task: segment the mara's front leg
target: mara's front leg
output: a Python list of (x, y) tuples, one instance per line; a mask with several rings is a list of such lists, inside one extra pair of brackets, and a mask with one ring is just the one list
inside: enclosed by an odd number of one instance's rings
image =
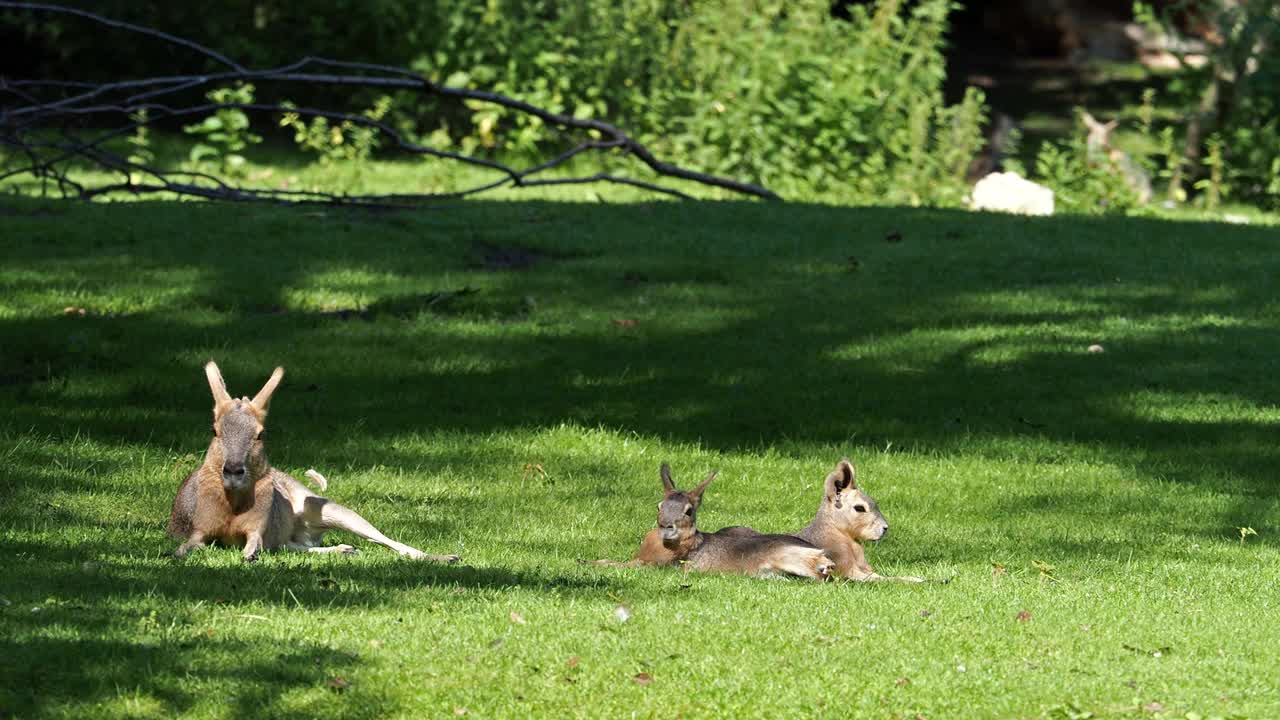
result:
[(177, 559), (182, 559), (193, 550), (204, 546), (208, 536), (203, 532), (199, 530), (193, 530), (188, 539), (177, 548), (173, 553), (173, 557)]
[(675, 552), (665, 547), (662, 541), (660, 531), (652, 528), (644, 537), (635, 557), (629, 561), (615, 561), (606, 559), (594, 561), (592, 564), (611, 567), (637, 567), (655, 565), (672, 565), (676, 563), (677, 559)]
[(246, 534), (246, 542), (242, 554), (242, 560), (247, 563), (255, 562), (263, 548), (263, 537), (261, 531), (252, 531)]
[(915, 583), (924, 583), (927, 579), (913, 576), (883, 576), (876, 573), (872, 572), (862, 576), (854, 576), (849, 578), (852, 580), (866, 582), (892, 582)]

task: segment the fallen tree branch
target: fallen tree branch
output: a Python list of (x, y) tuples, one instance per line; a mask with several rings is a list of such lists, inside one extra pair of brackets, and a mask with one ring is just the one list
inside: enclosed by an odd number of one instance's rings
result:
[[(216, 200), (353, 205), (412, 205), (433, 200), (461, 198), (506, 186), (523, 187), (594, 183), (622, 184), (685, 199), (690, 195), (660, 184), (604, 172), (575, 177), (547, 177), (546, 173), (589, 151), (614, 151), (633, 157), (660, 177), (680, 179), (774, 201), (780, 197), (762, 186), (685, 168), (660, 160), (647, 148), (611, 123), (553, 112), (503, 94), (437, 84), (400, 67), (308, 57), (277, 68), (252, 70), (205, 46), (171, 34), (81, 10), (52, 4), (0, 0), (0, 9), (65, 15), (138, 34), (192, 51), (225, 68), (213, 73), (148, 77), (101, 83), (62, 80), (0, 77), (0, 144), (21, 162), (0, 170), (0, 181), (26, 175), (54, 185), (62, 195), (88, 199), (116, 194), (170, 194)], [(214, 113), (228, 108), (256, 114), (289, 113), (372, 128), (401, 152), (461, 163), (499, 174), (496, 179), (453, 192), (364, 195), (238, 186), (213, 174), (186, 170), (170, 170), (125, 158), (104, 148), (105, 144), (161, 120)], [(554, 157), (521, 170), (492, 159), (430, 147), (408, 137), (388, 124), (357, 113), (265, 102), (178, 104), (178, 94), (211, 89), (238, 82), (271, 83), (286, 87), (331, 86), (403, 91), (452, 101), (487, 103), (538, 118), (548, 125), (588, 136)], [(69, 177), (77, 162), (121, 175), (122, 181), (91, 183)], [(83, 119), (121, 118), (129, 121), (83, 137), (69, 129)]]

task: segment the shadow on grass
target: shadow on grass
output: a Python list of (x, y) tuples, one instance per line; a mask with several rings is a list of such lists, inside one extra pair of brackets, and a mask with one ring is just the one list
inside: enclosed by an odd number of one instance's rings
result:
[[(220, 639), (212, 628), (207, 635), (176, 640), (154, 637), (131, 641), (88, 638), (68, 639), (23, 633), (23, 639), (0, 639), (0, 669), (6, 680), (0, 691), (0, 710), (16, 718), (50, 714), (86, 716), (103, 712), (104, 703), (123, 716), (174, 716), (217, 701), (237, 717), (266, 716), (278, 717), (300, 712), (309, 717), (382, 717), (387, 710), (387, 698), (366, 698), (358, 703), (339, 694), (350, 673), (363, 661), (359, 656), (307, 641), (283, 647), (274, 642)], [(221, 690), (228, 682), (234, 688), (229, 697), (209, 697), (210, 682)], [(303, 698), (286, 698), (294, 692), (310, 690)]]
[[(1, 321), (0, 395), (10, 402), (9, 429), (65, 436), (75, 430), (105, 441), (202, 450), (208, 400), (195, 357), (217, 356), (237, 393), (250, 393), (276, 362), (291, 371), (273, 409), (271, 454), (279, 461), (326, 466), (421, 467), (423, 459), (393, 448), (396, 438), (435, 431), (476, 433), (552, 427), (564, 422), (636, 432), (728, 452), (799, 443), (845, 449), (852, 445), (934, 452), (997, 452), (983, 443), (997, 440), (1092, 448), (1150, 478), (1222, 490), (1237, 499), (1223, 522), (1250, 524), (1273, 510), (1274, 427), (1254, 416), (1223, 422), (1211, 409), (1217, 402), (1268, 408), (1280, 395), (1275, 328), (1265, 315), (1280, 262), (1269, 230), (1138, 219), (1061, 218), (1032, 220), (929, 210), (836, 208), (725, 203), (594, 206), (480, 202), (442, 212), (406, 214), (393, 226), (360, 214), (214, 206), (192, 210), (172, 205), (75, 208), (67, 217), (18, 219), (57, 242), (20, 242), (12, 261), (35, 277), (14, 284), (30, 293), (125, 281), (93, 274), (141, 258), (157, 272), (198, 269), (200, 278), (176, 305), (112, 317), (7, 317)], [(363, 321), (299, 307), (290, 296), (337, 267), (409, 285), (418, 296), (475, 283), (478, 294), (451, 300), (449, 314), (480, 329), (457, 333), (427, 308)], [(555, 259), (521, 271), (487, 273), (472, 267), (476, 242), (533, 248)], [(96, 222), (125, 229), (118, 241), (67, 224)], [(1106, 353), (1085, 352), (1091, 342), (1105, 344)], [(1128, 511), (1100, 507), (1103, 517)]]

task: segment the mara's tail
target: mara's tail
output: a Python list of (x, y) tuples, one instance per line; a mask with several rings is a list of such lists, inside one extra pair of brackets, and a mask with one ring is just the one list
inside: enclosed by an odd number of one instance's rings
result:
[(311, 481), (321, 492), (327, 491), (327, 482), (326, 478), (314, 469), (308, 469), (303, 475)]

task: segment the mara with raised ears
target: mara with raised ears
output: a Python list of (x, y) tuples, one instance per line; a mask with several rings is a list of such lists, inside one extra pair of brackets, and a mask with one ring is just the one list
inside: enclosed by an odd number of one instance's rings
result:
[(840, 577), (862, 581), (879, 581), (924, 582), (923, 578), (905, 576), (889, 577), (878, 575), (868, 563), (865, 557), (864, 542), (881, 540), (889, 530), (889, 525), (875, 501), (857, 485), (855, 467), (846, 457), (841, 460), (824, 481), (823, 497), (813, 521), (796, 535), (801, 538), (823, 549), (835, 564), (834, 574)]
[[(457, 562), (457, 555), (430, 555), (385, 536), (357, 513), (312, 492), (290, 476), (271, 466), (266, 456), (264, 444), (265, 421), (271, 398), (283, 377), (283, 368), (278, 367), (254, 398), (233, 399), (228, 392), (217, 364), (211, 361), (204, 367), (214, 401), (212, 437), (202, 465), (185, 478), (174, 500), (168, 526), (169, 536), (183, 541), (173, 554), (179, 558), (211, 542), (243, 548), (243, 560), (253, 562), (263, 550), (290, 549), (321, 553), (356, 553), (351, 545), (323, 546), (323, 534), (330, 529), (345, 530), (394, 550), (402, 556), (441, 562)], [(309, 470), (308, 474), (323, 490), (327, 484), (319, 474)]]
[(668, 463), (663, 463), (659, 469), (665, 495), (658, 506), (657, 527), (646, 534), (635, 559), (623, 565), (669, 565), (683, 562), (692, 570), (711, 572), (730, 572), (757, 576), (790, 575), (822, 581), (831, 571), (833, 564), (821, 549), (799, 538), (786, 535), (765, 535), (743, 527), (729, 527), (714, 533), (703, 533), (696, 528), (696, 515), (706, 488), (717, 475), (714, 471), (692, 491), (681, 491), (675, 486)]

